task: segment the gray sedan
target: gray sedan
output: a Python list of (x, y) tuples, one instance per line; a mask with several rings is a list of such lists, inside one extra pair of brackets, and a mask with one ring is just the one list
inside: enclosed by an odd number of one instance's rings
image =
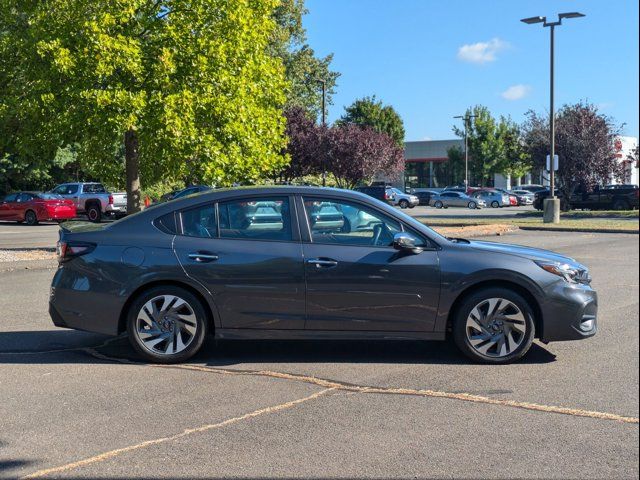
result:
[(443, 340), (452, 336), (461, 351), (475, 361), (498, 364), (516, 361), (525, 355), (536, 337), (544, 342), (588, 338), (596, 333), (597, 300), (587, 268), (574, 260), (552, 252), (518, 246), (443, 237), (411, 217), (385, 203), (356, 192), (323, 188), (297, 187), (264, 187), (210, 191), (169, 202), (108, 225), (68, 221), (61, 230), (58, 246), (59, 266), (53, 278), (50, 294), (50, 314), (56, 326), (114, 335), (126, 332), (135, 351), (146, 360), (163, 363), (184, 362), (200, 350), (208, 333), (218, 338), (251, 339), (404, 339)]
[(483, 199), (473, 198), (463, 193), (454, 191), (445, 191), (437, 195), (431, 197), (430, 205), (438, 208), (461, 207), (472, 209), (477, 209), (485, 207), (486, 203)]

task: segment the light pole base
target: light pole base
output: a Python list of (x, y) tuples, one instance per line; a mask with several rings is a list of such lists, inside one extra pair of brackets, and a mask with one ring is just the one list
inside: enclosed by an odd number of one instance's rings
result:
[(560, 199), (556, 198), (546, 198), (543, 203), (544, 209), (543, 223), (552, 223), (556, 224), (560, 223)]

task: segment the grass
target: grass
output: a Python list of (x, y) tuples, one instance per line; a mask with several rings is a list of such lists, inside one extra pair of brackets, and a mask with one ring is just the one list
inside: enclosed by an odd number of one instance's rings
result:
[(479, 225), (513, 225), (522, 228), (553, 230), (558, 229), (599, 232), (605, 231), (626, 232), (638, 232), (640, 223), (624, 219), (631, 217), (617, 218), (598, 217), (594, 218), (563, 217), (560, 224), (543, 224), (541, 215), (529, 215), (509, 218), (472, 218), (450, 219), (433, 217), (429, 218), (417, 218), (423, 223), (431, 227), (459, 227)]
[[(623, 218), (627, 219), (632, 218), (639, 218), (639, 210), (626, 210), (622, 211), (610, 210), (573, 210), (571, 211), (561, 213), (561, 218), (573, 219), (590, 218)], [(543, 211), (535, 211), (533, 212), (520, 212), (516, 214), (519, 217), (543, 217)]]

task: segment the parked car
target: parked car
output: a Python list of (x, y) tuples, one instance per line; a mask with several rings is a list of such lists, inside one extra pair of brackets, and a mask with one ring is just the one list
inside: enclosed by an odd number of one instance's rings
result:
[(393, 191), (392, 187), (385, 185), (373, 185), (371, 186), (361, 187), (357, 187), (355, 190), (387, 203), (392, 204), (395, 202), (395, 194)]
[[(476, 361), (499, 364), (516, 361), (526, 354), (536, 336), (544, 342), (588, 338), (597, 332), (597, 297), (587, 268), (570, 258), (551, 252), (512, 245), (444, 238), (420, 222), (385, 203), (356, 192), (333, 189), (301, 187), (266, 187), (242, 189), (222, 189), (163, 204), (106, 226), (68, 223), (62, 227), (58, 246), (59, 266), (51, 283), (50, 312), (54, 325), (112, 335), (127, 332), (134, 349), (146, 360), (163, 363), (183, 362), (199, 351), (208, 332), (219, 338), (254, 339), (412, 339), (445, 340), (449, 335), (466, 355)], [(349, 206), (376, 219), (370, 228), (350, 230), (314, 223), (311, 218), (318, 205), (332, 205), (337, 212)], [(269, 228), (252, 230), (219, 212), (235, 210), (238, 218), (246, 218), (259, 203), (278, 205), (281, 220)]]
[(433, 196), (438, 195), (438, 192), (427, 190), (424, 190), (420, 191), (415, 191), (414, 194), (418, 199), (419, 201), (419, 205), (426, 205), (426, 206), (430, 205), (430, 201)]
[(78, 214), (85, 214), (91, 222), (100, 222), (104, 216), (118, 218), (126, 215), (127, 211), (127, 198), (126, 193), (109, 193), (102, 184), (93, 182), (86, 182), (84, 183), (67, 183), (59, 185), (52, 189), (49, 193), (54, 194), (73, 201)]
[(526, 190), (515, 189), (508, 192), (515, 196), (517, 200), (519, 206), (525, 206), (532, 205), (535, 197), (534, 193)]
[(469, 188), (464, 186), (465, 185), (460, 185), (456, 186), (448, 186), (443, 189), (443, 192), (450, 191), (468, 194), (469, 192)]
[(511, 193), (507, 190), (500, 188), (495, 188), (491, 189), (503, 194), (504, 195), (508, 195), (509, 199), (509, 206), (519, 206), (519, 202), (518, 201), (517, 196)]
[(473, 195), (472, 193), (472, 198), (484, 200), (485, 203), (493, 208), (498, 208), (507, 206), (511, 206), (510, 196), (501, 192), (494, 190), (483, 190), (475, 192)]
[(536, 184), (528, 184), (524, 185), (520, 185), (517, 189), (524, 190), (525, 190), (535, 194), (536, 193), (542, 191), (548, 190), (548, 187), (542, 185)]
[(403, 209), (408, 208), (413, 208), (419, 204), (419, 199), (416, 195), (405, 193), (400, 190), (396, 188), (390, 188), (394, 195), (394, 199), (392, 202), (392, 204), (399, 207)]
[[(572, 209), (609, 210), (624, 210), (637, 209), (639, 205), (639, 190), (637, 185), (618, 185), (614, 186), (596, 186), (592, 189), (587, 189), (579, 186), (568, 200), (564, 196), (561, 190), (556, 190), (556, 196), (561, 200), (561, 208), (566, 211)], [(547, 189), (543, 191), (537, 192), (534, 201), (534, 207), (539, 210), (543, 210), (544, 206), (544, 200), (549, 197), (550, 191)]]
[(42, 221), (62, 221), (73, 219), (76, 215), (76, 209), (72, 201), (66, 200), (59, 196), (47, 193), (39, 192), (16, 192), (5, 196), (0, 203), (0, 220), (16, 221), (20, 223), (24, 222), (29, 225), (35, 225)]
[(431, 198), (431, 205), (437, 208), (464, 207), (471, 209), (477, 209), (486, 207), (486, 202), (482, 199), (471, 197), (463, 193), (455, 191), (444, 191), (439, 194)]
[(167, 201), (183, 197), (189, 195), (205, 191), (213, 190), (213, 187), (204, 185), (193, 185), (183, 189), (174, 191), (164, 195), (161, 197), (161, 201)]

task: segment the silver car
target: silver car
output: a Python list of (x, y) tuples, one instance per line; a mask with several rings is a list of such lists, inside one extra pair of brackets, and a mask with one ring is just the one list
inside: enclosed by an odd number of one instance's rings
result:
[(465, 207), (471, 209), (477, 209), (485, 207), (486, 203), (483, 199), (473, 198), (463, 193), (454, 191), (445, 191), (437, 195), (436, 195), (431, 198), (430, 205), (437, 208), (460, 207)]
[(518, 205), (532, 205), (535, 198), (535, 194), (529, 191), (525, 190), (514, 189), (509, 191), (509, 193), (516, 196), (518, 200)]
[(509, 195), (498, 191), (486, 190), (474, 192), (473, 198), (480, 200), (484, 200), (486, 204), (491, 206), (493, 208), (507, 207), (511, 205)]
[(393, 205), (398, 206), (403, 209), (408, 208), (413, 208), (419, 204), (419, 199), (416, 195), (405, 193), (400, 190), (396, 188), (390, 188), (395, 196), (394, 200), (392, 202)]

